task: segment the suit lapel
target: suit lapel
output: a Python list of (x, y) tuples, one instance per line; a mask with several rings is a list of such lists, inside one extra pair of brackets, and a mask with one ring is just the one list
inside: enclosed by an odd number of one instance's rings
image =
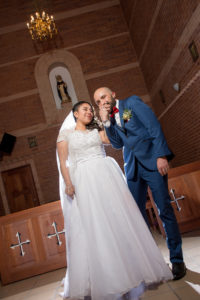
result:
[(122, 127), (123, 129), (124, 127), (123, 112), (123, 101), (121, 100), (119, 100), (119, 109), (120, 119)]
[(126, 132), (124, 127), (123, 112), (123, 101), (119, 100), (119, 109), (120, 121), (122, 126), (120, 126), (116, 124), (117, 128), (122, 131), (125, 132)]

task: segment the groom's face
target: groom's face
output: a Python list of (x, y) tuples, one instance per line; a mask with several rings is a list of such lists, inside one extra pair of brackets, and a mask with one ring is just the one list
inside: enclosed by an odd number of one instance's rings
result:
[(96, 90), (94, 94), (94, 99), (97, 106), (101, 109), (101, 108), (105, 108), (109, 113), (111, 112), (116, 103), (115, 97), (115, 93), (107, 89), (101, 88), (97, 90)]

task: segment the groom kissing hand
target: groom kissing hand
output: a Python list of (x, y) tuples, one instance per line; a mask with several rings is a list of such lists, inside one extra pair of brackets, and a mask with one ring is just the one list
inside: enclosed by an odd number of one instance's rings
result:
[[(115, 113), (119, 112), (118, 108), (116, 108), (116, 105), (115, 92), (111, 91), (109, 88), (105, 87), (106, 88), (101, 88), (96, 91), (94, 95), (95, 101), (99, 108), (99, 114), (102, 121), (105, 126), (106, 126), (110, 125), (110, 121), (109, 123), (110, 117), (114, 117)], [(162, 157), (158, 157), (157, 160), (157, 168), (159, 173), (163, 176), (167, 174), (169, 169), (168, 159), (164, 156)]]
[(116, 99), (116, 94), (107, 87), (101, 87), (94, 92), (94, 100), (99, 108), (99, 113), (107, 135), (113, 147), (117, 149), (123, 149), (124, 169), (128, 186), (145, 220), (148, 224), (146, 213), (147, 189), (149, 185), (150, 189), (159, 212), (160, 217), (166, 232), (167, 242), (170, 254), (170, 258), (172, 265), (172, 270), (175, 280), (182, 278), (186, 272), (186, 268), (183, 260), (182, 247), (182, 243), (176, 218), (171, 204), (171, 200), (168, 191), (168, 180), (167, 175), (169, 168), (168, 162), (172, 159), (174, 155), (169, 149), (160, 125), (155, 115), (149, 106), (144, 103), (138, 96), (134, 95), (123, 100)]

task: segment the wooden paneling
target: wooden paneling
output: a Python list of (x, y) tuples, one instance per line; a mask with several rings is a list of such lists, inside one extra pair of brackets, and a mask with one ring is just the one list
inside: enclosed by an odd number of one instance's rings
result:
[[(63, 231), (64, 227), (64, 222), (62, 212), (60, 205), (60, 201), (56, 201), (42, 206), (29, 209), (8, 215), (0, 218), (0, 270), (2, 283), (5, 284), (16, 281), (53, 270), (67, 266), (66, 265), (66, 258), (65, 235)], [(14, 245), (19, 244), (19, 237), (22, 243), (22, 247)], [(58, 239), (55, 233), (55, 225), (57, 230), (59, 238)]]
[(174, 202), (173, 205), (174, 210), (179, 226), (181, 232), (186, 232), (200, 228), (200, 161), (193, 163), (169, 170), (169, 181), (168, 179), (169, 186), (169, 190), (174, 188), (176, 198), (184, 195), (184, 199), (178, 201), (179, 205), (181, 209), (180, 211), (177, 210), (177, 206)]
[[(169, 170), (169, 179), (168, 181), (169, 191), (173, 188), (175, 197), (178, 198), (184, 197), (183, 199), (177, 200), (178, 206), (173, 200), (172, 204), (177, 220), (179, 227), (181, 233), (192, 231), (200, 228), (200, 161), (182, 166), (181, 167), (173, 168)], [(151, 191), (149, 191), (149, 195), (155, 214), (159, 228), (163, 236), (166, 236), (163, 228), (162, 223), (159, 217), (157, 209), (154, 203)], [(174, 200), (172, 193), (170, 193), (171, 199)]]

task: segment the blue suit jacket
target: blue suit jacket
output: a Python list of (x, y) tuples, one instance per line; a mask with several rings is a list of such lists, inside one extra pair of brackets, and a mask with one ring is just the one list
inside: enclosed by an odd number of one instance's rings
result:
[[(174, 155), (169, 149), (160, 125), (154, 113), (139, 97), (134, 95), (124, 100), (119, 100), (119, 110), (122, 127), (118, 126), (114, 118), (111, 118), (111, 127), (105, 128), (108, 137), (113, 147), (118, 149), (123, 148), (124, 163), (124, 167), (127, 179), (133, 179), (135, 170), (135, 158), (146, 168), (152, 171), (157, 169), (157, 158), (164, 156), (166, 156), (168, 160), (172, 159)], [(130, 110), (132, 115), (129, 121), (125, 122), (122, 118), (123, 113), (125, 109)]]

